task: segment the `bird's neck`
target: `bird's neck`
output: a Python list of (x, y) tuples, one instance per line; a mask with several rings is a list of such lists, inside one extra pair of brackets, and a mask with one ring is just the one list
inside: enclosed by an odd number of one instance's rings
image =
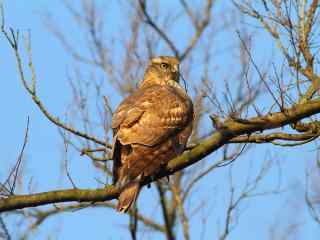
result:
[(156, 85), (166, 86), (170, 86), (180, 90), (181, 91), (185, 92), (185, 90), (181, 87), (179, 83), (175, 81), (170, 79), (171, 80), (163, 81), (163, 79), (159, 80), (155, 79), (145, 79), (141, 84), (139, 87), (140, 88), (145, 88)]

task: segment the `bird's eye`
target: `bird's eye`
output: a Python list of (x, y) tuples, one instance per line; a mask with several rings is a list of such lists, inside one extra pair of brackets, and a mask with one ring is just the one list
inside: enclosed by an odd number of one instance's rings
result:
[(161, 63), (160, 67), (163, 69), (167, 69), (169, 66), (169, 64), (165, 63)]

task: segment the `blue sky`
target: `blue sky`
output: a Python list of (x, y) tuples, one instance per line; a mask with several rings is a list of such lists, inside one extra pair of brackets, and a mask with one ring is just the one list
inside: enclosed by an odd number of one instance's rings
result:
[[(22, 144), (28, 115), (30, 119), (30, 135), (25, 157), (24, 171), (26, 181), (31, 181), (37, 191), (46, 191), (61, 188), (71, 188), (65, 177), (61, 176), (62, 142), (56, 127), (47, 120), (37, 108), (22, 86), (17, 72), (14, 54), (1, 34), (0, 39), (0, 67), (2, 79), (1, 83), (0, 106), (2, 115), (0, 129), (2, 136), (0, 141), (1, 157), (0, 180), (5, 179), (8, 169), (14, 164)], [(298, 222), (303, 223), (298, 239), (316, 239), (315, 236), (320, 234), (319, 226), (315, 225), (310, 218), (304, 206), (296, 203), (303, 200), (304, 174), (305, 168), (309, 166), (315, 157), (315, 145), (311, 144), (302, 147), (292, 148), (281, 148), (268, 145), (260, 145), (241, 158), (237, 164), (235, 176), (240, 186), (248, 169), (248, 165), (251, 161), (255, 170), (261, 163), (265, 152), (278, 159), (281, 163), (283, 183), (284, 188), (291, 187), (289, 191), (276, 197), (272, 196), (252, 199), (242, 206), (243, 211), (239, 224), (231, 234), (229, 239), (268, 239), (268, 231), (272, 224), (281, 225), (296, 217)], [(63, 114), (71, 100), (71, 91), (66, 76), (66, 72), (73, 67), (73, 63), (56, 39), (47, 30), (42, 21), (42, 14), (48, 11), (52, 13), (57, 24), (63, 28), (79, 47), (85, 41), (71, 21), (60, 1), (47, 1), (43, 0), (33, 1), (10, 0), (5, 2), (5, 9), (6, 25), (22, 31), (31, 29), (32, 45), (33, 53), (38, 82), (38, 94), (52, 114), (63, 118)], [(127, 216), (118, 215), (112, 210), (100, 208), (96, 209), (86, 209), (50, 218), (32, 235), (32, 239), (53, 239), (48, 237), (57, 233), (57, 239), (128, 239), (129, 235), (125, 227), (127, 223)], [(209, 200), (207, 203), (212, 211), (206, 227), (205, 239), (215, 239), (217, 232), (217, 227), (222, 218), (217, 218), (224, 215), (222, 210), (228, 196), (226, 192), (228, 185), (226, 181), (228, 170), (218, 169), (210, 174), (199, 185), (199, 194)], [(85, 188), (98, 186), (94, 179), (96, 173), (89, 160), (72, 153), (69, 169), (79, 187)], [(110, 1), (112, 5), (106, 13), (106, 17), (112, 21), (107, 31), (113, 32), (123, 28), (124, 14), (116, 5), (116, 1)], [(273, 187), (277, 180), (277, 170), (274, 168), (262, 184), (262, 189), (267, 190)], [(198, 220), (191, 220), (192, 226), (191, 235), (193, 239), (198, 239), (203, 225)], [(142, 191), (139, 203), (144, 206), (145, 202), (141, 203), (142, 199), (153, 206), (151, 195), (156, 193), (155, 189)], [(15, 218), (7, 218), (9, 231), (14, 231)], [(218, 154), (214, 153), (208, 156), (207, 161), (214, 161)], [(148, 239), (158, 239), (159, 235), (154, 236), (146, 234), (142, 234)], [(256, 50), (259, 59), (264, 57), (264, 51)], [(191, 199), (189, 205), (198, 204), (196, 199)], [(220, 41), (231, 41), (222, 35)], [(221, 57), (221, 61), (227, 60), (224, 55), (229, 53), (224, 53)], [(119, 102), (121, 98), (117, 97), (114, 103)], [(150, 216), (155, 210), (148, 210)], [(110, 90), (106, 89), (106, 95)]]

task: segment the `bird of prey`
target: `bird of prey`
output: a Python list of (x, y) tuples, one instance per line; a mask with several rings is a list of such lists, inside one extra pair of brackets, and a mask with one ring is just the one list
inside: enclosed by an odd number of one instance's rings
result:
[(113, 183), (117, 185), (121, 190), (118, 200), (117, 210), (120, 212), (126, 212), (135, 201), (139, 193), (141, 186), (141, 182), (144, 178), (156, 175), (173, 158), (182, 153), (185, 148), (188, 139), (191, 133), (194, 116), (192, 101), (185, 91), (179, 84), (179, 59), (167, 56), (160, 56), (155, 58), (152, 58), (145, 72), (144, 77), (138, 88), (134, 93), (123, 100), (116, 110), (112, 118), (113, 140), (112, 150), (113, 168)]

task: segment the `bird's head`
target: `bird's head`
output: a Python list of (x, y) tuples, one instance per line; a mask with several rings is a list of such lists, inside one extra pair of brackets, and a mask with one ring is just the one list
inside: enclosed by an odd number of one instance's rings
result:
[(172, 85), (170, 84), (175, 84), (179, 82), (179, 61), (177, 58), (168, 56), (160, 56), (158, 57), (152, 58), (145, 72), (144, 79), (142, 83), (142, 85), (156, 84), (160, 84), (162, 85), (167, 84)]

